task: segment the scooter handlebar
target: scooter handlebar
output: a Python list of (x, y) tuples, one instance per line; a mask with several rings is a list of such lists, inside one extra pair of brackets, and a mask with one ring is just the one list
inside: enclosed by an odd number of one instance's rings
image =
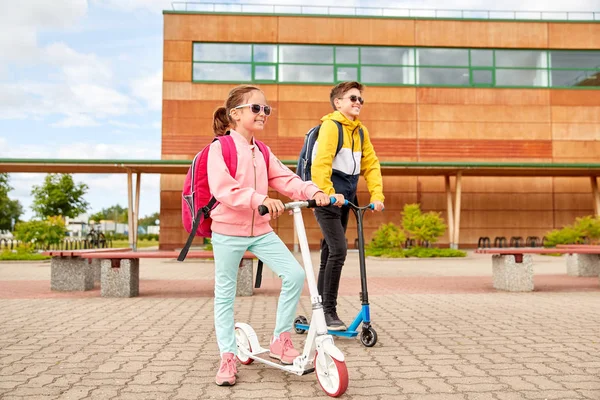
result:
[[(298, 201), (286, 203), (284, 205), (284, 210), (289, 210), (297, 207), (300, 208), (314, 208), (318, 206), (315, 200), (307, 200), (305, 201)], [(269, 213), (269, 211), (267, 207), (261, 204), (258, 208), (259, 215), (263, 216)], [(336, 201), (335, 197), (331, 196), (329, 205), (332, 205)]]

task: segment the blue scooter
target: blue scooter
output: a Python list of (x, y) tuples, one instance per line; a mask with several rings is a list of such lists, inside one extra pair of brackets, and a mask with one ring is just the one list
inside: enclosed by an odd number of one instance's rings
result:
[[(363, 225), (363, 216), (366, 211), (374, 209), (374, 205), (370, 204), (361, 208), (345, 199), (345, 205), (349, 207), (355, 215), (357, 220), (357, 226), (360, 270), (361, 284), (361, 289), (360, 298), (362, 306), (357, 316), (351, 324), (346, 330), (340, 331), (328, 330), (328, 333), (332, 335), (351, 338), (356, 337), (360, 332), (360, 341), (366, 347), (373, 347), (377, 342), (377, 333), (371, 325), (367, 286)], [(294, 321), (294, 329), (297, 334), (302, 334), (309, 329), (309, 323), (305, 316), (300, 315)], [(361, 323), (362, 327), (359, 330)]]

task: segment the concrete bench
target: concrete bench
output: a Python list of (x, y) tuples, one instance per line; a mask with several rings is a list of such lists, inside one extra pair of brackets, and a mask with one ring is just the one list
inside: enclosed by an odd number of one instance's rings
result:
[[(569, 249), (574, 252), (571, 254), (567, 254), (567, 274), (571, 276), (579, 276), (583, 277), (600, 276), (600, 245), (587, 245), (581, 244), (579, 245), (557, 245), (557, 249)], [(597, 251), (597, 254), (588, 254), (580, 252), (582, 250), (586, 250)]]
[[(100, 260), (101, 276), (101, 297), (135, 297), (139, 295), (139, 259), (144, 258), (167, 259), (176, 259), (180, 253), (176, 251), (123, 251), (119, 252), (108, 252), (86, 253), (82, 256), (91, 260)], [(251, 296), (253, 292), (253, 261), (256, 257), (251, 252), (246, 252), (240, 262), (237, 283), (236, 296)], [(209, 251), (189, 251), (185, 259), (211, 259), (215, 256)]]
[(579, 263), (584, 259), (589, 263), (593, 264), (593, 268), (599, 268), (600, 260), (598, 256), (600, 253), (600, 246), (596, 247), (580, 248), (561, 247), (553, 248), (481, 248), (476, 250), (475, 253), (486, 254), (492, 254), (492, 269), (493, 287), (499, 290), (518, 292), (525, 291), (533, 291), (534, 289), (532, 254), (550, 254), (587, 255), (591, 256), (587, 258), (568, 259), (566, 263)]
[(130, 248), (111, 248), (107, 249), (91, 249), (69, 250), (59, 250), (47, 251), (42, 254), (51, 256), (51, 290), (56, 291), (85, 291), (93, 289), (95, 281), (100, 281), (100, 264), (99, 260), (91, 260), (84, 257), (85, 254), (96, 253), (117, 252), (130, 251)]

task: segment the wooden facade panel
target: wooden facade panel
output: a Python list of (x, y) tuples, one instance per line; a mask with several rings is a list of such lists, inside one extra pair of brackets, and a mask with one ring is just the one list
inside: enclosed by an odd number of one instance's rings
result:
[(535, 210), (517, 211), (513, 210), (509, 211), (479, 211), (463, 210), (461, 213), (461, 227), (474, 229), (475, 228), (489, 228), (493, 227), (502, 228), (523, 228), (546, 229), (552, 229), (554, 221), (552, 210), (546, 211)]
[[(314, 120), (317, 124), (323, 116), (333, 112), (329, 102), (294, 102), (288, 101), (286, 102), (280, 101), (274, 111), (278, 118), (293, 120), (295, 119)], [(416, 118), (415, 105), (388, 103), (375, 103), (363, 108), (359, 118), (363, 120), (394, 121), (414, 121)]]
[(495, 105), (421, 105), (418, 106), (418, 116), (420, 121), (436, 121), (459, 122), (502, 122), (511, 121), (517, 123), (548, 123), (551, 121), (550, 114), (550, 107), (544, 106), (517, 106)]
[[(383, 181), (384, 195), (388, 196), (392, 193), (399, 192), (416, 192), (417, 188), (417, 182), (418, 178), (414, 176), (383, 176)], [(358, 189), (359, 192), (367, 192), (368, 190), (365, 179), (362, 176), (359, 180)]]
[[(415, 121), (391, 121), (369, 120), (361, 120), (362, 122), (367, 128), (371, 138), (402, 139), (417, 139), (417, 125)], [(375, 149), (376, 153), (378, 150), (376, 147)]]
[(487, 158), (491, 160), (499, 158), (516, 158), (520, 159), (533, 158), (552, 158), (552, 142), (539, 140), (538, 141), (524, 140), (469, 140), (465, 139), (461, 140), (441, 139), (435, 140), (425, 139), (419, 141), (419, 157), (444, 157), (448, 160), (471, 158)]
[(416, 20), (415, 25), (415, 46), (450, 47), (512, 48), (546, 48), (548, 44), (548, 31), (547, 24), (542, 22), (503, 22), (444, 20)]
[(176, 41), (164, 40), (163, 59), (165, 61), (183, 61), (188, 62), (191, 66), (192, 60), (192, 41)]
[(391, 103), (414, 104), (416, 103), (416, 94), (418, 89), (414, 87), (378, 87), (365, 85), (365, 88), (362, 94), (365, 99), (365, 103), (367, 107), (371, 107), (371, 103)]
[(278, 38), (280, 43), (340, 44), (361, 45), (359, 44), (369, 45), (376, 44), (381, 45), (410, 46), (414, 45), (414, 21), (410, 20), (367, 18), (347, 18), (311, 17), (307, 16), (295, 17), (279, 16), (278, 21), (279, 30)]
[[(547, 193), (551, 195), (553, 188), (553, 178), (549, 177), (463, 177), (461, 182), (463, 194), (470, 193), (511, 194), (514, 193)], [(419, 177), (420, 190), (424, 193), (433, 192), (445, 192), (445, 183), (443, 177)], [(455, 178), (451, 177), (451, 187), (454, 193), (455, 187)]]
[(163, 118), (163, 136), (196, 135), (206, 138), (207, 142), (213, 137), (212, 126), (213, 120), (206, 118)]
[[(462, 193), (461, 210), (513, 210), (517, 211), (522, 210), (553, 210), (553, 204), (552, 193)], [(422, 210), (444, 210), (447, 208), (446, 203), (446, 193), (424, 193), (420, 196)]]
[(504, 122), (428, 122), (419, 122), (418, 126), (419, 138), (424, 139), (468, 139), (509, 140), (552, 140), (552, 131), (550, 123), (513, 123), (508, 121)]
[(416, 106), (413, 104), (391, 103), (369, 103), (369, 105), (362, 108), (359, 119), (364, 120), (395, 121), (416, 121)]
[(222, 103), (218, 101), (210, 100), (171, 100), (162, 103), (166, 109), (162, 117), (178, 119), (208, 119), (212, 121), (214, 112)]
[(552, 118), (553, 122), (572, 123), (593, 123), (600, 124), (600, 105), (598, 106), (552, 106)]
[(291, 120), (299, 119), (304, 120), (312, 120), (318, 123), (321, 117), (331, 112), (331, 106), (328, 101), (316, 102), (306, 102), (298, 101), (294, 102), (288, 101), (280, 101), (277, 108), (273, 109), (275, 114), (276, 112), (277, 118)]
[(569, 210), (565, 211), (561, 210), (555, 211), (555, 224), (554, 229), (560, 229), (568, 225), (572, 225), (575, 222), (576, 218), (588, 216), (593, 215), (593, 208), (586, 210)]
[(590, 178), (586, 177), (557, 177), (553, 178), (554, 182), (554, 189), (556, 193), (574, 194), (576, 193), (589, 194), (591, 198), (591, 182)]
[(575, 141), (579, 140), (590, 141), (600, 141), (600, 123), (584, 123), (580, 124), (576, 123), (552, 123), (552, 136), (554, 140), (570, 140)]
[(417, 91), (418, 104), (449, 104), (472, 105), (505, 105), (509, 106), (524, 105), (534, 105), (541, 106), (550, 104), (550, 91), (543, 89), (533, 89), (529, 90), (515, 89), (506, 89), (466, 88), (418, 88)]
[(163, 82), (163, 101), (168, 100), (192, 100), (192, 86), (194, 85), (190, 82)]
[(600, 161), (600, 142), (596, 141), (559, 141), (557, 140), (553, 142), (553, 156), (556, 158), (571, 158), (593, 160)]
[(273, 16), (237, 15), (180, 14), (164, 14), (164, 40), (215, 42), (236, 42), (257, 43), (264, 42), (277, 43), (277, 36), (278, 17)]
[[(330, 91), (334, 85), (276, 85), (279, 101), (286, 102), (298, 102), (300, 101), (317, 103), (326, 102), (329, 104)], [(331, 105), (329, 105), (330, 109), (331, 111)]]
[(585, 210), (583, 211), (593, 210), (593, 199), (590, 188), (590, 193), (556, 193), (554, 196), (554, 205), (556, 210)]
[(600, 26), (596, 23), (548, 23), (548, 47), (560, 49), (587, 49), (596, 50), (600, 48)]
[[(166, 174), (162, 174), (160, 178), (160, 184), (161, 192), (166, 191), (176, 191), (180, 193), (183, 187), (185, 179), (185, 175)], [(189, 160), (191, 165), (191, 158), (190, 160)]]
[(600, 91), (596, 90), (550, 90), (550, 101), (552, 106), (596, 106), (600, 105)]

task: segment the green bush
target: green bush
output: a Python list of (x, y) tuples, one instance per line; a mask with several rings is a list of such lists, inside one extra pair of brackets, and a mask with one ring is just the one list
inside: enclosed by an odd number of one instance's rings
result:
[(390, 223), (382, 225), (375, 233), (370, 243), (365, 248), (373, 250), (380, 249), (401, 249), (406, 239), (406, 237), (402, 229), (390, 222)]
[(467, 253), (459, 250), (447, 248), (431, 248), (416, 247), (409, 249), (405, 250), (406, 257), (428, 258), (441, 257), (466, 257)]
[(426, 242), (433, 244), (443, 235), (447, 227), (442, 218), (440, 213), (432, 212), (422, 213), (419, 204), (407, 204), (404, 208), (402, 215), (403, 226), (404, 230), (408, 233), (408, 237), (416, 240), (417, 244), (423, 245)]
[(51, 257), (40, 254), (35, 253), (31, 245), (25, 244), (19, 244), (13, 252), (9, 249), (4, 249), (0, 254), (0, 261), (16, 261), (20, 260), (22, 261), (43, 260), (50, 259)]
[(139, 240), (152, 241), (158, 241), (159, 239), (159, 235), (157, 234), (140, 234), (138, 237)]
[(49, 217), (45, 220), (38, 220), (16, 223), (14, 235), (16, 239), (24, 243), (40, 243), (44, 248), (48, 248), (49, 246), (58, 244), (65, 238), (67, 231), (64, 220), (60, 217)]
[(365, 255), (370, 256), (394, 258), (415, 257), (425, 258), (432, 257), (465, 257), (467, 252), (451, 249), (427, 248), (418, 246), (410, 249), (402, 249), (408, 235), (419, 244), (429, 243), (429, 244), (437, 242), (444, 233), (447, 228), (439, 213), (434, 212), (422, 213), (419, 204), (406, 204), (402, 214), (402, 227), (398, 227), (392, 223), (384, 224), (377, 230), (369, 243), (365, 247)]
[(591, 242), (597, 242), (600, 238), (600, 217), (586, 216), (577, 218), (572, 225), (568, 225), (560, 229), (554, 230), (546, 234), (544, 244), (545, 247), (554, 247), (559, 244), (583, 244), (587, 240)]

